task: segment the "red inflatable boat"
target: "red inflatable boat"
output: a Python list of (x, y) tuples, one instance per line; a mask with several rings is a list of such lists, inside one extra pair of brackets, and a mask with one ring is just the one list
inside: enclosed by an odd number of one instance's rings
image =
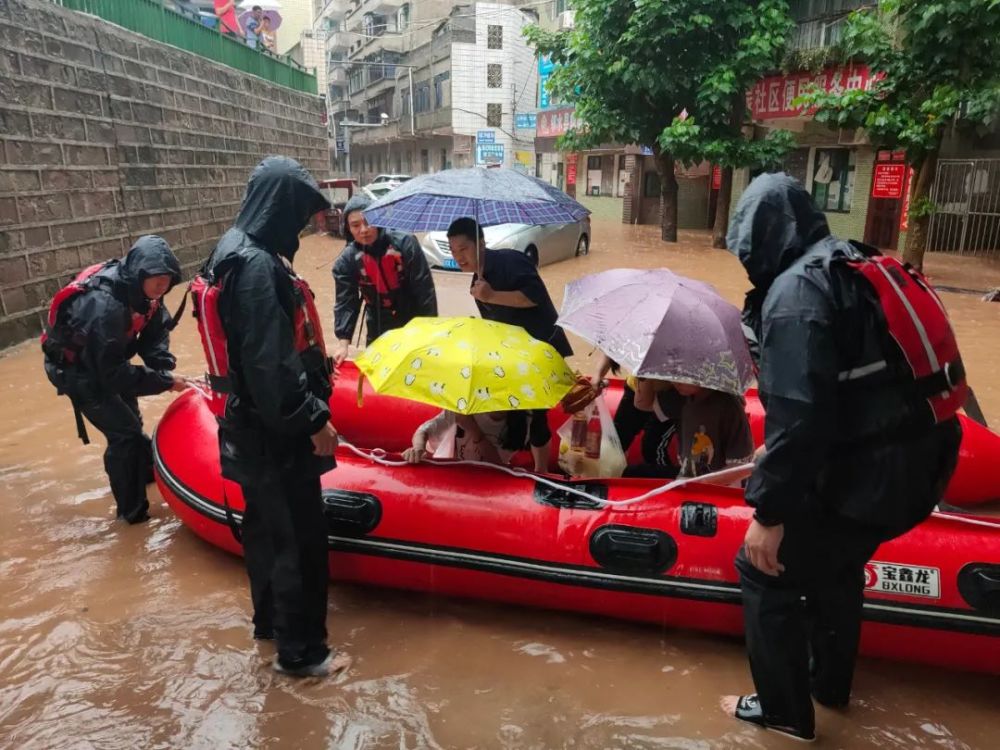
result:
[[(512, 476), (497, 469), (441, 464), (388, 467), (340, 448), (337, 469), (323, 477), (332, 576), (340, 580), (575, 611), (736, 635), (742, 628), (739, 591), (733, 560), (751, 516), (739, 490), (694, 483), (635, 504), (617, 507), (600, 502), (630, 499), (658, 486), (655, 480), (590, 480), (576, 483), (544, 482), (532, 475)], [(868, 568), (863, 651), (867, 654), (1000, 674), (1000, 522), (952, 514), (936, 514), (918, 528), (881, 548)], [(220, 478), (215, 419), (209, 398), (196, 390), (181, 395), (167, 410), (154, 437), (157, 479), (164, 498), (188, 527), (211, 543), (237, 554), (241, 551), (228, 523), (239, 523), (243, 504), (239, 486)], [(357, 446), (395, 451), (407, 445), (413, 428), (434, 411), (429, 407), (366, 394), (363, 411), (356, 408), (354, 371), (344, 370), (334, 400), (337, 428)], [(568, 489), (582, 491), (596, 500), (572, 494)], [(233, 513), (227, 520), (224, 495)]]

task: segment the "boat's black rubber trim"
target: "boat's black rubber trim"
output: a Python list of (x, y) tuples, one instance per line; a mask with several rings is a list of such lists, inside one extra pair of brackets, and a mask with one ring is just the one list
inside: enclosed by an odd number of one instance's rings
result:
[[(741, 604), (740, 587), (734, 583), (724, 583), (677, 577), (651, 577), (614, 573), (597, 568), (548, 562), (468, 549), (426, 545), (409, 541), (380, 538), (352, 538), (330, 535), (327, 542), (331, 551), (374, 556), (458, 568), (581, 587), (734, 605)], [(948, 609), (923, 605), (870, 599), (864, 603), (866, 620), (888, 624), (1000, 637), (1000, 617), (971, 610)], [(222, 506), (193, 492), (167, 470), (159, 456), (154, 438), (154, 463), (161, 478), (180, 500), (196, 511), (222, 525), (226, 525), (226, 514)], [(240, 522), (241, 514), (233, 512)]]

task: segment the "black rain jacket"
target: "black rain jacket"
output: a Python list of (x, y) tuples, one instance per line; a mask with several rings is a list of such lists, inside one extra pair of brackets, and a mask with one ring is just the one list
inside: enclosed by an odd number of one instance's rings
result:
[(312, 176), (296, 161), (283, 157), (267, 157), (253, 170), (236, 222), (221, 238), (204, 270), (225, 277), (219, 300), (219, 313), (226, 335), (233, 392), (228, 398), (225, 417), (220, 420), (220, 443), (224, 475), (236, 481), (252, 481), (259, 470), (274, 466), (284, 470), (321, 473), (334, 467), (334, 458), (314, 456), (310, 438), (330, 420), (328, 383), (324, 386), (308, 369), (294, 346), (293, 320), (296, 306), (290, 265), (299, 246), (299, 235), (313, 214), (329, 207)]
[(362, 287), (363, 254), (368, 254), (380, 260), (391, 245), (402, 255), (403, 275), (389, 311), (374, 303), (376, 294), (373, 288), (367, 290), (368, 299), (366, 307), (367, 343), (371, 342), (384, 332), (404, 326), (415, 317), (437, 317), (437, 303), (434, 282), (424, 254), (415, 236), (408, 233), (379, 229), (378, 237), (372, 246), (364, 246), (355, 241), (347, 225), (347, 217), (352, 212), (365, 209), (372, 203), (366, 196), (356, 195), (345, 205), (343, 234), (348, 243), (334, 264), (332, 272), (335, 281), (336, 293), (334, 312), (334, 326), (336, 339), (349, 339), (353, 337), (366, 291)]
[[(45, 357), (45, 369), (50, 380), (60, 392), (84, 401), (97, 400), (116, 394), (153, 395), (168, 390), (174, 381), (170, 373), (177, 363), (169, 348), (169, 335), (173, 321), (163, 302), (137, 337), (131, 334), (133, 312), (147, 315), (151, 306), (142, 289), (143, 281), (150, 276), (170, 275), (172, 288), (182, 279), (180, 265), (166, 241), (159, 236), (147, 235), (139, 238), (124, 259), (112, 261), (91, 278), (89, 290), (66, 301), (60, 310), (51, 344), (46, 347), (54, 352), (62, 344), (68, 344), (79, 351), (77, 364), (68, 365), (48, 352)], [(131, 359), (138, 354), (144, 365), (132, 364)]]
[(743, 319), (758, 341), (760, 396), (766, 412), (765, 439), (767, 449), (745, 489), (747, 502), (756, 508), (756, 518), (766, 526), (781, 523), (803, 513), (833, 512), (885, 530), (886, 538), (900, 534), (925, 518), (941, 498), (956, 464), (961, 432), (956, 418), (935, 427), (927, 422), (920, 400), (899, 380), (863, 381), (848, 387), (837, 382), (839, 373), (880, 360), (899, 362), (903, 356), (889, 337), (884, 316), (866, 281), (838, 260), (849, 248), (831, 235), (825, 218), (800, 183), (783, 173), (758, 176), (740, 199), (726, 241), (743, 265), (754, 288), (748, 295)]

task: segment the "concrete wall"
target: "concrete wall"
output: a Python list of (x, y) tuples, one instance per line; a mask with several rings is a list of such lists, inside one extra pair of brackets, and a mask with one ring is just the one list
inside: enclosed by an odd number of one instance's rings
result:
[(138, 235), (149, 233), (163, 234), (188, 269), (205, 257), (235, 215), (250, 170), (265, 154), (280, 153), (296, 158), (321, 175), (326, 171), (328, 149), (320, 99), (284, 88), (41, 0), (0, 0), (0, 341), (0, 348), (37, 334), (51, 295), (83, 266), (125, 253)]

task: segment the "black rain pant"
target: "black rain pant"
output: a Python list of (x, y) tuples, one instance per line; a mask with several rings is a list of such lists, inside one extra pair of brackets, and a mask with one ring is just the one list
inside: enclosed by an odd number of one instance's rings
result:
[(242, 527), (242, 539), (254, 610), (255, 635), (268, 637), (272, 632), (277, 641), (279, 659), (284, 666), (292, 668), (322, 662), (328, 654), (326, 621), (328, 593), (328, 560), (327, 525), (323, 514), (320, 481), (316, 476), (301, 476), (275, 470), (262, 471), (257, 467), (257, 480), (241, 484), (246, 506)]
[(132, 394), (115, 394), (92, 400), (82, 400), (78, 402), (80, 410), (86, 419), (106, 437), (107, 445), (104, 455), (104, 465), (117, 508), (117, 516), (131, 523), (137, 523), (148, 519), (149, 504), (146, 493), (146, 485), (152, 481), (152, 451), (150, 438), (145, 434), (136, 396)]
[(747, 647), (753, 680), (767, 724), (794, 727), (806, 736), (813, 734), (815, 722), (812, 698), (827, 706), (846, 706), (849, 700), (861, 630), (865, 566), (885, 537), (884, 531), (831, 514), (786, 522), (778, 559), (786, 568), (778, 577), (767, 576), (751, 565), (742, 547), (736, 558), (743, 598)]

